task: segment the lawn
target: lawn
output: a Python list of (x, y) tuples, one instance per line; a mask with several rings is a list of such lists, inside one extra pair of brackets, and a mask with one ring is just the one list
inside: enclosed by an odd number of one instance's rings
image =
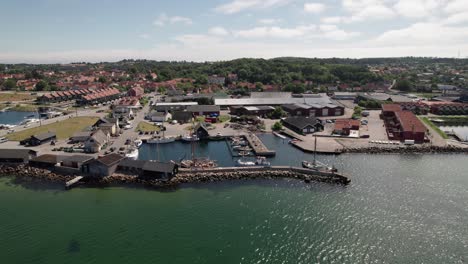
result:
[(0, 102), (5, 102), (12, 101), (10, 102), (18, 101), (31, 100), (37, 97), (32, 95), (31, 95), (28, 93), (0, 93)]
[(420, 119), (427, 125), (429, 126), (437, 132), (442, 138), (447, 139), (448, 139), (448, 136), (438, 127), (431, 121), (426, 117), (421, 117)]
[(157, 126), (153, 124), (147, 122), (141, 121), (143, 122), (140, 122), (135, 130), (137, 132), (141, 131), (145, 132), (160, 131), (160, 128)]
[(87, 127), (91, 126), (99, 119), (96, 117), (77, 117), (73, 118), (67, 119), (66, 120), (45, 125), (28, 129), (18, 132), (10, 134), (6, 136), (9, 140), (16, 141), (20, 141), (24, 139), (28, 138), (32, 135), (40, 134), (46, 132), (51, 131), (56, 133), (58, 139), (66, 139), (70, 138), (73, 134), (77, 132), (82, 131)]
[(27, 112), (33, 112), (37, 111), (38, 107), (38, 105), (26, 104), (16, 104), (18, 105), (11, 106), (10, 111)]

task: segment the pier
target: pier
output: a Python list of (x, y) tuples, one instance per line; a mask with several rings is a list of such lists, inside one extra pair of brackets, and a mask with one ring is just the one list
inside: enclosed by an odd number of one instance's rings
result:
[(65, 187), (66, 189), (70, 189), (73, 185), (77, 184), (82, 178), (83, 180), (83, 176), (78, 176), (72, 179), (73, 180), (68, 181), (65, 183)]
[(256, 155), (259, 156), (264, 156), (269, 157), (277, 155), (275, 154), (277, 153), (273, 150), (269, 150), (264, 144), (255, 134), (251, 133), (247, 134), (244, 135), (250, 146), (253, 150)]

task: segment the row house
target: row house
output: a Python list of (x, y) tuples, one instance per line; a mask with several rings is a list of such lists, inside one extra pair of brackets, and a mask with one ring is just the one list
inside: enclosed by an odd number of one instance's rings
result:
[(427, 141), (426, 136), (427, 129), (425, 126), (411, 111), (403, 110), (401, 106), (397, 104), (382, 104), (382, 117), (384, 121), (389, 139), (394, 140), (398, 140), (402, 141), (409, 140), (414, 140), (416, 144), (423, 143)]
[(291, 116), (317, 117), (336, 116), (340, 116), (344, 114), (344, 107), (331, 104), (323, 104), (325, 105), (317, 104), (292, 104), (288, 105), (282, 105), (283, 110), (287, 112)]

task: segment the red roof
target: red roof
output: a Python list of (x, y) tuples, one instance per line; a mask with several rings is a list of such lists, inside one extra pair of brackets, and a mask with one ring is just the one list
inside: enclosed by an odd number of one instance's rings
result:
[(402, 109), (400, 105), (398, 104), (382, 104), (382, 111), (389, 112), (397, 112), (402, 111)]
[(349, 119), (337, 119), (335, 123), (335, 129), (338, 130), (342, 130), (345, 128), (350, 128), (348, 129), (355, 128), (359, 128), (360, 126), (360, 122), (359, 120)]
[(426, 128), (424, 125), (412, 112), (408, 111), (400, 111), (395, 113), (397, 118), (398, 119), (400, 124), (403, 131), (404, 132), (426, 132)]

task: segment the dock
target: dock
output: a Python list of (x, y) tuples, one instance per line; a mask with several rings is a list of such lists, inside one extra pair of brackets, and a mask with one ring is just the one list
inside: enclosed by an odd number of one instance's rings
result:
[(70, 189), (73, 185), (77, 184), (82, 178), (83, 180), (83, 176), (78, 176), (76, 177), (71, 180), (67, 182), (66, 181), (65, 187), (66, 189)]
[(264, 144), (256, 135), (252, 133), (249, 133), (244, 135), (250, 146), (253, 150), (256, 155), (258, 156), (262, 156), (271, 157), (276, 155), (276, 152), (273, 150), (269, 150)]

